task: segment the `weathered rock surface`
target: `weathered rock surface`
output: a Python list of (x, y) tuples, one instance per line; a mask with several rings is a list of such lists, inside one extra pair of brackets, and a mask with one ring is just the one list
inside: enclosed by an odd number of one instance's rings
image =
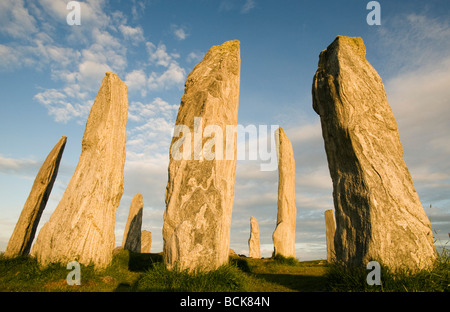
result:
[(328, 263), (331, 263), (335, 261), (334, 237), (336, 229), (335, 222), (334, 214), (332, 209), (328, 209), (330, 210), (326, 210), (324, 216), (325, 216), (326, 234), (327, 255), (327, 259)]
[(123, 237), (122, 245), (124, 249), (139, 253), (141, 250), (141, 233), (143, 210), (143, 195), (139, 193), (134, 196), (130, 205), (129, 213)]
[(275, 136), (277, 148), (279, 179), (278, 186), (278, 204), (277, 223), (276, 228), (273, 234), (274, 252), (274, 256), (279, 254), (285, 257), (296, 257), (295, 244), (296, 217), (297, 211), (295, 201), (295, 161), (291, 143), (281, 127), (275, 131)]
[[(187, 144), (183, 145), (190, 159), (183, 157), (178, 160), (173, 157), (176, 142), (182, 139), (174, 136), (171, 145), (168, 182), (166, 190), (166, 207), (164, 215), (163, 238), (164, 244), (163, 251), (165, 264), (170, 269), (177, 265), (182, 269), (199, 269), (208, 270), (217, 268), (228, 261), (231, 216), (233, 204), (236, 161), (236, 136), (235, 132), (228, 142), (231, 146), (232, 157), (226, 157), (227, 146), (226, 125), (237, 126), (240, 77), (240, 41), (228, 41), (221, 45), (212, 47), (206, 54), (204, 58), (187, 77), (185, 90), (177, 116), (176, 125), (185, 125), (193, 135), (187, 139), (193, 148), (187, 149)], [(218, 127), (223, 133), (222, 138), (216, 133), (210, 135), (217, 141), (214, 146), (216, 155), (211, 161), (204, 153), (201, 160), (197, 160), (199, 148), (195, 133), (202, 133), (207, 127)], [(203, 140), (198, 141), (205, 147), (212, 139), (204, 134)], [(194, 130), (194, 117), (202, 117), (201, 122)], [(219, 143), (223, 144), (223, 155), (218, 147)]]
[(141, 233), (141, 253), (149, 253), (151, 252), (152, 236), (150, 231), (144, 230)]
[(41, 167), (34, 181), (33, 185), (14, 230), (11, 236), (4, 254), (5, 257), (14, 257), (22, 255), (28, 255), (43, 211), (49, 197), (58, 172), (60, 162), (66, 144), (67, 138), (63, 135), (48, 155)]
[(388, 102), (381, 78), (365, 58), (365, 47), (361, 38), (354, 38), (338, 36), (332, 44), (320, 54), (318, 69), (314, 77), (312, 90), (313, 108), (320, 116), (330, 174), (333, 182), (333, 194), (336, 217), (335, 251), (337, 260), (350, 265), (365, 265), (372, 260), (378, 261), (394, 270), (404, 266), (412, 270), (428, 267), (435, 261), (436, 255), (431, 226), (414, 188), (412, 179), (403, 159), (403, 151), (398, 132), (397, 124)]
[(64, 263), (75, 260), (82, 264), (92, 263), (99, 268), (105, 267), (110, 263), (115, 242), (114, 230), (116, 210), (118, 206), (123, 192), (124, 176), (124, 168), (126, 152), (126, 127), (128, 111), (128, 94), (127, 87), (115, 73), (106, 73), (89, 115), (82, 142), (82, 149), (78, 164), (62, 198), (49, 220), (40, 231), (32, 251), (42, 265), (60, 261)]
[(257, 219), (252, 216), (250, 219), (250, 237), (248, 241), (249, 249), (249, 257), (252, 258), (261, 258), (260, 245), (260, 237), (259, 226), (257, 220)]

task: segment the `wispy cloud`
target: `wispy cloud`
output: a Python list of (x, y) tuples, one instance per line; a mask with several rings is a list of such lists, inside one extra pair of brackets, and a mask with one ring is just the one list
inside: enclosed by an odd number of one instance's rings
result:
[(177, 26), (179, 25), (172, 24), (171, 26), (171, 30), (176, 39), (181, 40), (185, 40), (189, 35), (186, 31), (186, 27), (182, 26)]
[(242, 4), (242, 0), (222, 0), (219, 5), (219, 11), (225, 11), (223, 12), (233, 11), (237, 11), (243, 14), (249, 13), (250, 11), (256, 7), (256, 3), (255, 0), (245, 0), (244, 4)]
[(242, 14), (245, 14), (249, 12), (254, 8), (255, 8), (256, 4), (254, 0), (246, 0), (245, 4), (242, 6), (241, 11)]

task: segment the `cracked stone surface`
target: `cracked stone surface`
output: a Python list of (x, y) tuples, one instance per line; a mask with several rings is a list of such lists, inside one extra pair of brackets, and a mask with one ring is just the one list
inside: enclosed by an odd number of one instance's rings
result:
[(60, 202), (48, 221), (41, 229), (32, 250), (32, 255), (36, 256), (40, 264), (44, 266), (54, 262), (68, 263), (75, 260), (82, 264), (93, 263), (96, 268), (106, 267), (111, 261), (115, 242), (115, 236), (114, 232), (116, 211), (123, 193), (124, 179), (124, 168), (126, 152), (126, 129), (128, 110), (128, 92), (127, 87), (115, 73), (106, 73), (89, 115), (82, 141), (82, 149), (78, 164)]
[[(191, 155), (190, 159), (175, 159), (170, 152), (169, 175), (165, 198), (166, 204), (163, 229), (163, 246), (164, 262), (169, 269), (177, 266), (181, 269), (197, 269), (208, 270), (215, 269), (228, 261), (231, 217), (233, 205), (236, 162), (236, 133), (231, 136), (233, 159), (226, 158), (226, 125), (236, 126), (238, 114), (240, 75), (240, 42), (235, 40), (226, 42), (221, 45), (212, 47), (201, 62), (197, 64), (187, 78), (175, 125), (186, 125), (192, 134), (194, 134), (194, 118), (202, 117), (201, 125), (196, 126), (203, 132), (207, 126), (219, 126), (223, 133), (222, 142), (216, 133), (210, 137), (204, 137), (201, 142), (203, 146), (213, 137), (223, 145), (223, 157), (210, 160), (204, 157), (199, 161), (194, 154), (196, 150), (194, 135), (191, 136), (191, 150), (186, 151)], [(175, 145), (179, 138), (174, 136), (171, 146), (171, 152)]]
[(41, 216), (45, 208), (58, 172), (59, 166), (66, 143), (68, 137), (62, 136), (48, 155), (35, 178), (33, 185), (14, 230), (11, 236), (4, 254), (5, 257), (14, 257), (22, 255), (28, 255), (30, 251)]
[(295, 201), (295, 162), (292, 145), (290, 141), (282, 128), (280, 127), (275, 132), (275, 136), (277, 148), (278, 164), (278, 173), (279, 177), (278, 182), (278, 204), (277, 223), (276, 228), (273, 234), (274, 251), (274, 255), (281, 255), (285, 257), (296, 257), (295, 242), (295, 235), (297, 211)]
[(397, 124), (388, 102), (382, 80), (376, 71), (365, 58), (366, 50), (362, 39), (349, 37), (338, 36), (328, 48), (320, 53), (318, 68), (313, 80), (312, 92), (313, 108), (320, 117), (329, 169), (333, 184), (333, 195), (336, 218), (336, 229), (335, 242), (336, 260), (351, 265), (365, 266), (370, 260), (376, 260), (394, 270), (405, 267), (413, 271), (418, 269), (430, 267), (436, 259), (436, 254), (431, 226), (415, 190), (411, 176), (403, 159), (403, 149), (399, 137)]

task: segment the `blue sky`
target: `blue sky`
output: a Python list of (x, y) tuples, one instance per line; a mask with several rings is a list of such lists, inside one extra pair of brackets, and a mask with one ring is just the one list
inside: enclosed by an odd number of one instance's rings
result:
[[(162, 230), (169, 143), (186, 77), (211, 46), (237, 38), (241, 43), (241, 77), (239, 125), (282, 125), (293, 145), (296, 161), (297, 257), (304, 260), (326, 258), (324, 211), (333, 207), (332, 190), (318, 117), (312, 109), (311, 86), (320, 53), (339, 35), (362, 37), (367, 47), (367, 57), (384, 81), (388, 98), (398, 123), (406, 161), (425, 210), (431, 221), (438, 243), (445, 244), (450, 230), (450, 87), (450, 4), (446, 1), (381, 1), (381, 26), (369, 26), (366, 21), (368, 1), (273, 1), (253, 0), (125, 1), (81, 0), (81, 26), (68, 26), (66, 0), (1, 0), (0, 6), (0, 190), (0, 250), (4, 250), (41, 164), (62, 134), (68, 137), (57, 180), (41, 220), (39, 228), (47, 221), (62, 195), (77, 164), (85, 122), (105, 72), (114, 71), (129, 87), (129, 118), (127, 128), (127, 153), (124, 194), (116, 215), (116, 243), (121, 243), (131, 198), (139, 191), (144, 198), (143, 228), (152, 232), (154, 253), (162, 250)], [(230, 247), (239, 253), (248, 254), (250, 216), (256, 217), (260, 225), (262, 256), (270, 256), (273, 249), (271, 237), (276, 224), (277, 202), (277, 172), (261, 172), (258, 161), (238, 162)]]

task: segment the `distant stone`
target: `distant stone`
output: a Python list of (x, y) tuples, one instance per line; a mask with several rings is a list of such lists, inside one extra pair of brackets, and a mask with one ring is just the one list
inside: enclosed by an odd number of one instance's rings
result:
[(366, 50), (362, 39), (338, 36), (328, 48), (320, 53), (318, 69), (314, 77), (312, 89), (313, 108), (320, 116), (329, 169), (333, 184), (333, 195), (336, 218), (335, 251), (337, 261), (350, 265), (365, 266), (369, 261), (376, 260), (392, 270), (406, 268), (412, 271), (432, 266), (436, 259), (436, 254), (430, 222), (426, 215), (413, 185), (413, 181), (403, 158), (403, 151), (399, 136), (397, 124), (388, 102), (381, 78), (365, 58)]
[(150, 253), (151, 251), (152, 239), (152, 235), (150, 231), (143, 230), (141, 233), (141, 253)]
[(334, 214), (332, 209), (330, 209), (325, 211), (325, 215), (326, 235), (327, 255), (327, 259), (328, 263), (331, 263), (335, 261), (334, 237), (336, 229), (335, 222)]
[(126, 153), (126, 128), (128, 109), (128, 94), (127, 87), (115, 73), (106, 73), (87, 120), (86, 127), (82, 142), (82, 149), (78, 164), (61, 200), (49, 220), (40, 231), (32, 250), (32, 254), (36, 257), (41, 265), (57, 262), (65, 263), (76, 260), (81, 264), (87, 265), (91, 263), (97, 268), (104, 268), (111, 262), (115, 239), (114, 231), (116, 211), (123, 193), (124, 179), (124, 168)]
[(296, 257), (295, 244), (296, 217), (297, 211), (295, 201), (295, 161), (291, 143), (281, 127), (275, 131), (275, 136), (277, 147), (279, 180), (278, 183), (278, 206), (277, 223), (276, 228), (273, 234), (274, 251), (274, 255), (281, 255), (285, 257)]
[(238, 255), (234, 250), (230, 248), (229, 251), (229, 256), (236, 257), (238, 257)]
[(259, 226), (257, 220), (252, 216), (250, 219), (250, 237), (248, 241), (249, 249), (249, 257), (252, 258), (261, 258), (260, 245), (260, 237)]
[(122, 245), (124, 249), (139, 253), (141, 250), (141, 229), (142, 225), (143, 205), (143, 198), (142, 194), (138, 193), (133, 198), (130, 206), (129, 213), (123, 237)]
[(60, 162), (65, 146), (67, 138), (63, 135), (48, 155), (41, 167), (35, 179), (28, 197), (25, 203), (20, 216), (4, 253), (4, 257), (14, 257), (29, 254), (40, 219), (49, 197), (58, 172)]
[[(240, 41), (228, 41), (221, 45), (212, 47), (201, 62), (197, 64), (187, 78), (177, 117), (176, 124), (188, 127), (192, 135), (187, 140), (174, 136), (170, 147), (169, 177), (165, 195), (166, 207), (164, 215), (163, 238), (164, 264), (170, 269), (177, 265), (181, 269), (195, 269), (208, 270), (215, 269), (228, 261), (231, 217), (233, 205), (236, 162), (236, 133), (227, 141), (226, 126), (237, 127), (240, 78)], [(214, 131), (209, 138), (205, 132), (212, 129), (222, 132), (222, 138)], [(183, 148), (183, 157), (174, 157), (174, 152)], [(197, 140), (197, 134), (203, 134), (203, 139)], [(206, 143), (212, 143), (212, 136), (216, 142), (208, 147)], [(215, 153), (203, 153), (210, 151), (214, 149)], [(226, 157), (229, 151), (232, 157)], [(181, 139), (183, 145), (178, 145)]]

